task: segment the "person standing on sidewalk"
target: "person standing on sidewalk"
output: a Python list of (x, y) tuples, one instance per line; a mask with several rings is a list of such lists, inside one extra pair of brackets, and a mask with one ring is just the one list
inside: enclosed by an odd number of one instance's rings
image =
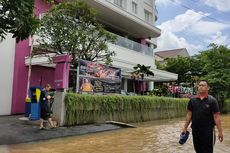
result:
[(41, 95), (41, 109), (40, 124), (40, 128), (41, 130), (45, 129), (44, 124), (44, 120), (48, 120), (49, 125), (50, 123), (51, 128), (55, 128), (54, 127), (51, 117), (51, 110), (49, 102), (51, 98), (52, 97), (48, 94), (49, 90), (50, 92), (51, 86), (50, 84), (46, 84), (44, 89), (42, 90)]
[(215, 124), (216, 126), (218, 131), (218, 135), (217, 136), (220, 142), (224, 141), (223, 140), (223, 135), (221, 123), (220, 114), (218, 103), (216, 99), (212, 96), (207, 94), (210, 88), (207, 81), (203, 80), (199, 82), (198, 89), (198, 95), (194, 98), (190, 99), (189, 103), (188, 101), (187, 112), (184, 127), (183, 126), (182, 132), (186, 132), (191, 121), (192, 123), (191, 127), (192, 129), (193, 143), (196, 153), (213, 153), (213, 148), (215, 141)]

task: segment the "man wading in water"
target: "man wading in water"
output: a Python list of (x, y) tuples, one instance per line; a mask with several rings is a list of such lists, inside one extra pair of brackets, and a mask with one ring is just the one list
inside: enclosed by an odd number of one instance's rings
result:
[(210, 95), (208, 95), (208, 92), (210, 88), (207, 81), (203, 80), (199, 82), (198, 89), (198, 93), (197, 97), (191, 99), (188, 104), (187, 109), (188, 110), (186, 116), (184, 127), (183, 126), (182, 132), (186, 132), (190, 122), (192, 122), (191, 129), (192, 127), (193, 143), (196, 153), (213, 153), (213, 148), (215, 141), (215, 124), (218, 130), (218, 134), (217, 136), (220, 142), (224, 141), (223, 140), (223, 136), (220, 117), (220, 113), (218, 103), (216, 99)]

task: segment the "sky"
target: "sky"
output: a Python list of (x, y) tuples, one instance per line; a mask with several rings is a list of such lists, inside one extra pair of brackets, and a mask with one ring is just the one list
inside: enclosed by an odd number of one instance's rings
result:
[(186, 48), (190, 56), (197, 54), (203, 50), (207, 50), (210, 43), (215, 43), (219, 45), (225, 45), (230, 47), (230, 0), (156, 0), (156, 5), (158, 13), (158, 19), (156, 23), (156, 26), (161, 29), (161, 36), (157, 38), (157, 47), (155, 51), (167, 50), (181, 48)]

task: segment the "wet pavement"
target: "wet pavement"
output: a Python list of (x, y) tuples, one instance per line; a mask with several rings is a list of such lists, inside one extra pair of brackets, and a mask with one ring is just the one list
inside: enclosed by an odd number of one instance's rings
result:
[(110, 124), (96, 124), (84, 125), (69, 127), (58, 127), (54, 129), (40, 130), (39, 127), (39, 121), (37, 121), (19, 120), (24, 117), (21, 115), (18, 115), (14, 116), (1, 116), (0, 119), (0, 145), (11, 144), (23, 143), (28, 142), (44, 140), (62, 137), (71, 136), (81, 135), (86, 134), (98, 132), (120, 129), (122, 127), (114, 125)]
[[(0, 153), (195, 153), (193, 146), (192, 139), (191, 135), (188, 140), (184, 145), (180, 145), (178, 142), (181, 129), (184, 123), (184, 118), (176, 118), (178, 119), (158, 120), (148, 122), (144, 122), (133, 124), (138, 128), (123, 128), (119, 130), (114, 130), (106, 132), (100, 132), (88, 134), (79, 135), (68, 137), (61, 137), (56, 139), (52, 139), (41, 141), (35, 141), (28, 143), (24, 143), (9, 145), (0, 145)], [(221, 143), (217, 141), (214, 148), (214, 153), (225, 153), (229, 152), (230, 146), (230, 115), (223, 115), (222, 119), (224, 135), (224, 141)], [(191, 132), (191, 129), (188, 130)]]
[[(162, 120), (158, 120), (152, 121), (132, 124), (138, 128), (117, 128), (120, 130), (110, 130), (106, 132), (96, 132), (92, 131), (88, 133), (80, 134), (72, 133), (77, 135), (76, 136), (72, 135), (67, 137), (59, 137), (55, 139), (51, 139), (42, 141), (33, 141), (28, 143), (24, 143), (8, 145), (0, 145), (0, 153), (67, 153), (195, 153), (193, 146), (192, 140), (192, 136), (189, 137), (187, 142), (183, 145), (180, 145), (178, 142), (181, 129), (184, 123), (184, 118), (185, 117), (181, 118)], [(214, 153), (225, 153), (229, 152), (230, 144), (230, 115), (222, 115), (221, 120), (222, 118), (224, 137), (224, 141), (221, 143), (217, 141), (214, 148)], [(43, 132), (47, 132), (46, 134), (51, 134), (56, 131), (38, 131), (37, 123), (33, 123), (38, 133), (43, 134)], [(78, 126), (86, 129), (78, 129), (84, 131), (88, 129), (91, 125)], [(67, 132), (65, 128), (61, 129), (56, 129), (63, 133)], [(32, 133), (34, 137), (37, 135)], [(2, 121), (0, 117), (0, 121), (2, 124)], [(92, 125), (96, 128), (96, 125)], [(190, 133), (191, 131), (190, 127), (189, 129)], [(18, 139), (17, 136), (14, 138)], [(13, 120), (8, 122), (12, 122)]]

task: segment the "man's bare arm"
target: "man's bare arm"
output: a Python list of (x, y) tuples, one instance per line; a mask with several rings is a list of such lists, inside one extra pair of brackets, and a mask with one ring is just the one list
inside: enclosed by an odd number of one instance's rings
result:
[(188, 110), (186, 116), (184, 126), (182, 130), (182, 132), (186, 132), (189, 125), (191, 121), (192, 116), (192, 112)]
[(223, 140), (223, 135), (221, 121), (220, 117), (220, 113), (217, 113), (213, 114), (213, 115), (216, 126), (218, 130), (218, 138), (221, 143)]

